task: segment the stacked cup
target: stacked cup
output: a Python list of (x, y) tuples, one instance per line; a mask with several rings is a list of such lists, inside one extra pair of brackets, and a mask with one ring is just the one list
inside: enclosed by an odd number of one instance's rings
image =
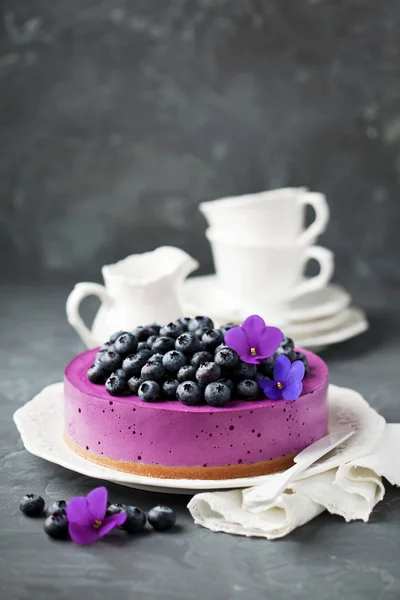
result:
[[(210, 225), (206, 235), (211, 244), (219, 285), (233, 296), (243, 317), (253, 314), (260, 314), (270, 323), (284, 326), (290, 321), (290, 303), (295, 297), (324, 288), (331, 279), (334, 268), (333, 252), (314, 244), (318, 235), (325, 231), (329, 218), (329, 209), (325, 198), (322, 194), (309, 191), (305, 188), (283, 188), (254, 194), (232, 197), (201, 203), (199, 207)], [(312, 259), (317, 260), (320, 269), (318, 275), (306, 279), (304, 275), (306, 265)], [(315, 221), (305, 230), (305, 210), (307, 205), (311, 205), (315, 212)]]

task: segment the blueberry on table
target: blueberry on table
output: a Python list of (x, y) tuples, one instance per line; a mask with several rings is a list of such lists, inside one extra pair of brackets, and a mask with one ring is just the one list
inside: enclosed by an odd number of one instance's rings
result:
[(191, 381), (195, 381), (196, 379), (196, 369), (194, 366), (190, 365), (184, 365), (184, 366), (180, 368), (177, 374), (177, 378), (178, 382)]
[(280, 346), (276, 351), (274, 355), (274, 357), (281, 355), (287, 356), (291, 361), (292, 362), (293, 362), (295, 354), (293, 348), (290, 346)]
[(185, 381), (180, 383), (176, 391), (176, 395), (179, 401), (186, 405), (192, 406), (201, 404), (203, 400), (203, 391), (199, 384), (193, 381)]
[(46, 516), (50, 516), (54, 513), (58, 511), (65, 511), (67, 506), (67, 504), (65, 500), (60, 500), (53, 502), (51, 505), (46, 508)]
[(140, 377), (136, 376), (132, 376), (127, 382), (127, 386), (128, 390), (131, 395), (137, 395), (140, 386), (143, 382), (144, 380)]
[(299, 360), (303, 362), (305, 369), (305, 375), (307, 375), (309, 371), (309, 365), (307, 357), (302, 353), (298, 351), (295, 351), (294, 353), (294, 357), (292, 362), (296, 361), (294, 360)]
[(176, 340), (175, 345), (175, 349), (180, 351), (187, 355), (193, 354), (201, 350), (201, 344), (199, 339), (194, 333), (186, 332), (179, 336)]
[(205, 389), (204, 394), (205, 400), (207, 404), (214, 407), (218, 407), (225, 406), (229, 402), (231, 395), (231, 391), (227, 384), (216, 381), (207, 385)]
[(118, 353), (112, 350), (108, 350), (100, 356), (99, 362), (104, 369), (109, 372), (115, 371), (121, 367), (123, 359)]
[(165, 531), (172, 528), (176, 522), (176, 513), (170, 508), (166, 506), (157, 506), (148, 511), (147, 517), (149, 524), (157, 531)]
[(114, 348), (117, 353), (122, 354), (131, 354), (137, 351), (138, 345), (138, 341), (136, 337), (131, 333), (127, 332), (122, 334), (115, 340), (114, 344)]
[(244, 379), (239, 381), (237, 385), (237, 392), (239, 396), (246, 400), (252, 400), (256, 398), (259, 394), (260, 390), (258, 383), (252, 379)]
[(46, 534), (55, 539), (65, 539), (69, 537), (68, 526), (68, 521), (66, 513), (63, 509), (62, 511), (57, 511), (47, 517), (44, 523), (44, 530)]
[(127, 506), (121, 503), (111, 503), (107, 508), (105, 516), (108, 517), (112, 515), (122, 513), (120, 512), (125, 512)]
[(202, 336), (201, 340), (204, 346), (205, 350), (210, 351), (214, 351), (216, 347), (223, 343), (224, 339), (223, 333), (217, 329), (206, 329)]
[(207, 362), (202, 364), (201, 364), (196, 373), (196, 379), (198, 383), (206, 385), (214, 381), (215, 381), (221, 377), (221, 368), (214, 362)]
[(206, 362), (212, 362), (214, 358), (212, 354), (210, 352), (206, 351), (199, 351), (201, 352), (196, 352), (193, 356), (190, 362), (191, 365), (198, 369), (200, 365)]
[(167, 379), (162, 385), (162, 394), (168, 397), (176, 398), (175, 397), (176, 395), (176, 391), (179, 384), (179, 381), (175, 379)]
[(159, 337), (154, 341), (152, 349), (156, 353), (166, 354), (167, 352), (172, 350), (175, 349), (175, 339), (171, 337), (167, 336), (163, 336)]
[(119, 369), (119, 370), (111, 374), (107, 380), (105, 384), (105, 388), (107, 392), (111, 395), (116, 396), (120, 396), (126, 391), (127, 387), (127, 377), (126, 373), (123, 369)]
[(238, 379), (255, 379), (257, 372), (257, 366), (254, 364), (247, 363), (241, 360), (239, 360), (235, 368), (234, 373)]
[(139, 533), (145, 529), (146, 521), (146, 514), (140, 509), (136, 507), (132, 506), (126, 506), (123, 512), (126, 512), (127, 517), (121, 528), (128, 533)]
[(181, 351), (175, 350), (171, 350), (165, 354), (162, 361), (164, 366), (166, 370), (173, 373), (177, 373), (181, 367), (182, 367), (187, 363), (187, 359), (185, 355)]
[(88, 368), (87, 374), (89, 381), (95, 384), (104, 384), (110, 373), (104, 368), (100, 362), (96, 362)]
[(151, 380), (155, 381), (160, 382), (164, 379), (166, 371), (164, 365), (160, 362), (148, 362), (141, 368), (141, 376), (143, 380)]
[(179, 324), (171, 322), (161, 327), (160, 332), (160, 336), (164, 336), (171, 337), (175, 339), (180, 335), (183, 331), (182, 327)]
[(109, 343), (112, 344), (116, 341), (119, 336), (127, 332), (120, 330), (111, 335), (111, 336), (109, 339)]
[(215, 353), (214, 362), (224, 369), (234, 369), (239, 361), (238, 353), (237, 355), (236, 351), (228, 347), (223, 347)]
[(286, 346), (290, 347), (294, 350), (295, 345), (293, 340), (292, 339), (288, 337), (284, 337), (280, 345), (282, 348), (282, 346)]
[(214, 329), (214, 324), (212, 320), (208, 317), (204, 316), (197, 316), (193, 318), (189, 321), (188, 327), (188, 331), (190, 332), (194, 332), (199, 329)]
[(224, 334), (231, 329), (238, 326), (237, 324), (231, 322), (229, 323), (224, 324), (218, 329)]
[(160, 388), (157, 382), (153, 380), (145, 380), (140, 386), (138, 392), (138, 396), (145, 402), (153, 402), (157, 400), (160, 394)]
[(29, 493), (24, 496), (20, 502), (19, 508), (24, 515), (31, 517), (36, 517), (41, 515), (45, 506), (45, 500), (40, 496), (35, 494)]

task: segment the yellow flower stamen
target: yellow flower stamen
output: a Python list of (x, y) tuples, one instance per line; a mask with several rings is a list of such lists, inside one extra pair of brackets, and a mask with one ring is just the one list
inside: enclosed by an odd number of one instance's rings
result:
[(252, 347), (250, 348), (250, 352), (252, 356), (256, 356), (257, 354), (256, 348)]
[(93, 526), (95, 529), (99, 529), (102, 524), (102, 521), (98, 520), (95, 520), (93, 524)]
[(282, 390), (284, 386), (283, 383), (282, 384), (279, 380), (277, 383), (277, 388), (280, 390)]

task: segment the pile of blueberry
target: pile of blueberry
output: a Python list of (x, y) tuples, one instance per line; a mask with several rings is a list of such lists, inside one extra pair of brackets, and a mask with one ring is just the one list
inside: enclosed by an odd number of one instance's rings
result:
[[(147, 514), (139, 508), (118, 503), (108, 505), (105, 517), (122, 512), (126, 513), (127, 517), (121, 528), (130, 534), (138, 533), (144, 530), (147, 522), (157, 531), (165, 531), (172, 528), (175, 524), (176, 520), (176, 513), (170, 508), (166, 506), (157, 506), (151, 509)], [(45, 509), (45, 501), (41, 496), (34, 494), (27, 494), (22, 499), (19, 506), (22, 513), (29, 517), (36, 517), (45, 516), (44, 531), (51, 537), (55, 539), (66, 539), (69, 537), (68, 526), (68, 521), (66, 511), (67, 503), (63, 500), (59, 500), (54, 502)]]
[(276, 355), (285, 354), (291, 361), (302, 360), (308, 373), (308, 363), (305, 355), (294, 350), (294, 341), (285, 337), (280, 347), (272, 358), (263, 360), (259, 365), (248, 364), (240, 360), (236, 352), (224, 344), (224, 333), (237, 324), (229, 323), (217, 329), (210, 318), (202, 316), (192, 318), (182, 318), (161, 327), (156, 324), (138, 327), (131, 332), (120, 331), (112, 335), (109, 341), (100, 348), (93, 363), (88, 370), (88, 378), (92, 383), (105, 385), (107, 392), (113, 396), (130, 395), (138, 395), (144, 402), (152, 402), (162, 399), (177, 399), (186, 405), (194, 405), (207, 404), (214, 407), (225, 406), (234, 397), (252, 401), (262, 395), (258, 383), (260, 379), (272, 378)]

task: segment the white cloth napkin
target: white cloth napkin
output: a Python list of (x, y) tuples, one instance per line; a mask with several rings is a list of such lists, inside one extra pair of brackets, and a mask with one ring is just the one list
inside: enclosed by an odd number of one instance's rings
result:
[[(375, 505), (383, 498), (385, 490), (382, 481), (383, 476), (392, 484), (400, 486), (400, 424), (388, 424), (356, 391), (330, 386), (328, 399), (330, 408), (329, 431), (340, 430), (344, 425), (352, 427), (356, 432), (348, 441), (311, 467), (286, 489), (273, 506), (265, 508), (256, 487), (219, 492), (206, 492), (195, 495), (187, 505), (196, 523), (216, 532), (223, 532), (246, 536), (255, 536), (273, 539), (284, 537), (296, 528), (308, 522), (325, 510), (340, 515), (347, 521), (358, 519), (367, 521)], [(263, 482), (268, 482), (274, 475), (263, 478)]]

